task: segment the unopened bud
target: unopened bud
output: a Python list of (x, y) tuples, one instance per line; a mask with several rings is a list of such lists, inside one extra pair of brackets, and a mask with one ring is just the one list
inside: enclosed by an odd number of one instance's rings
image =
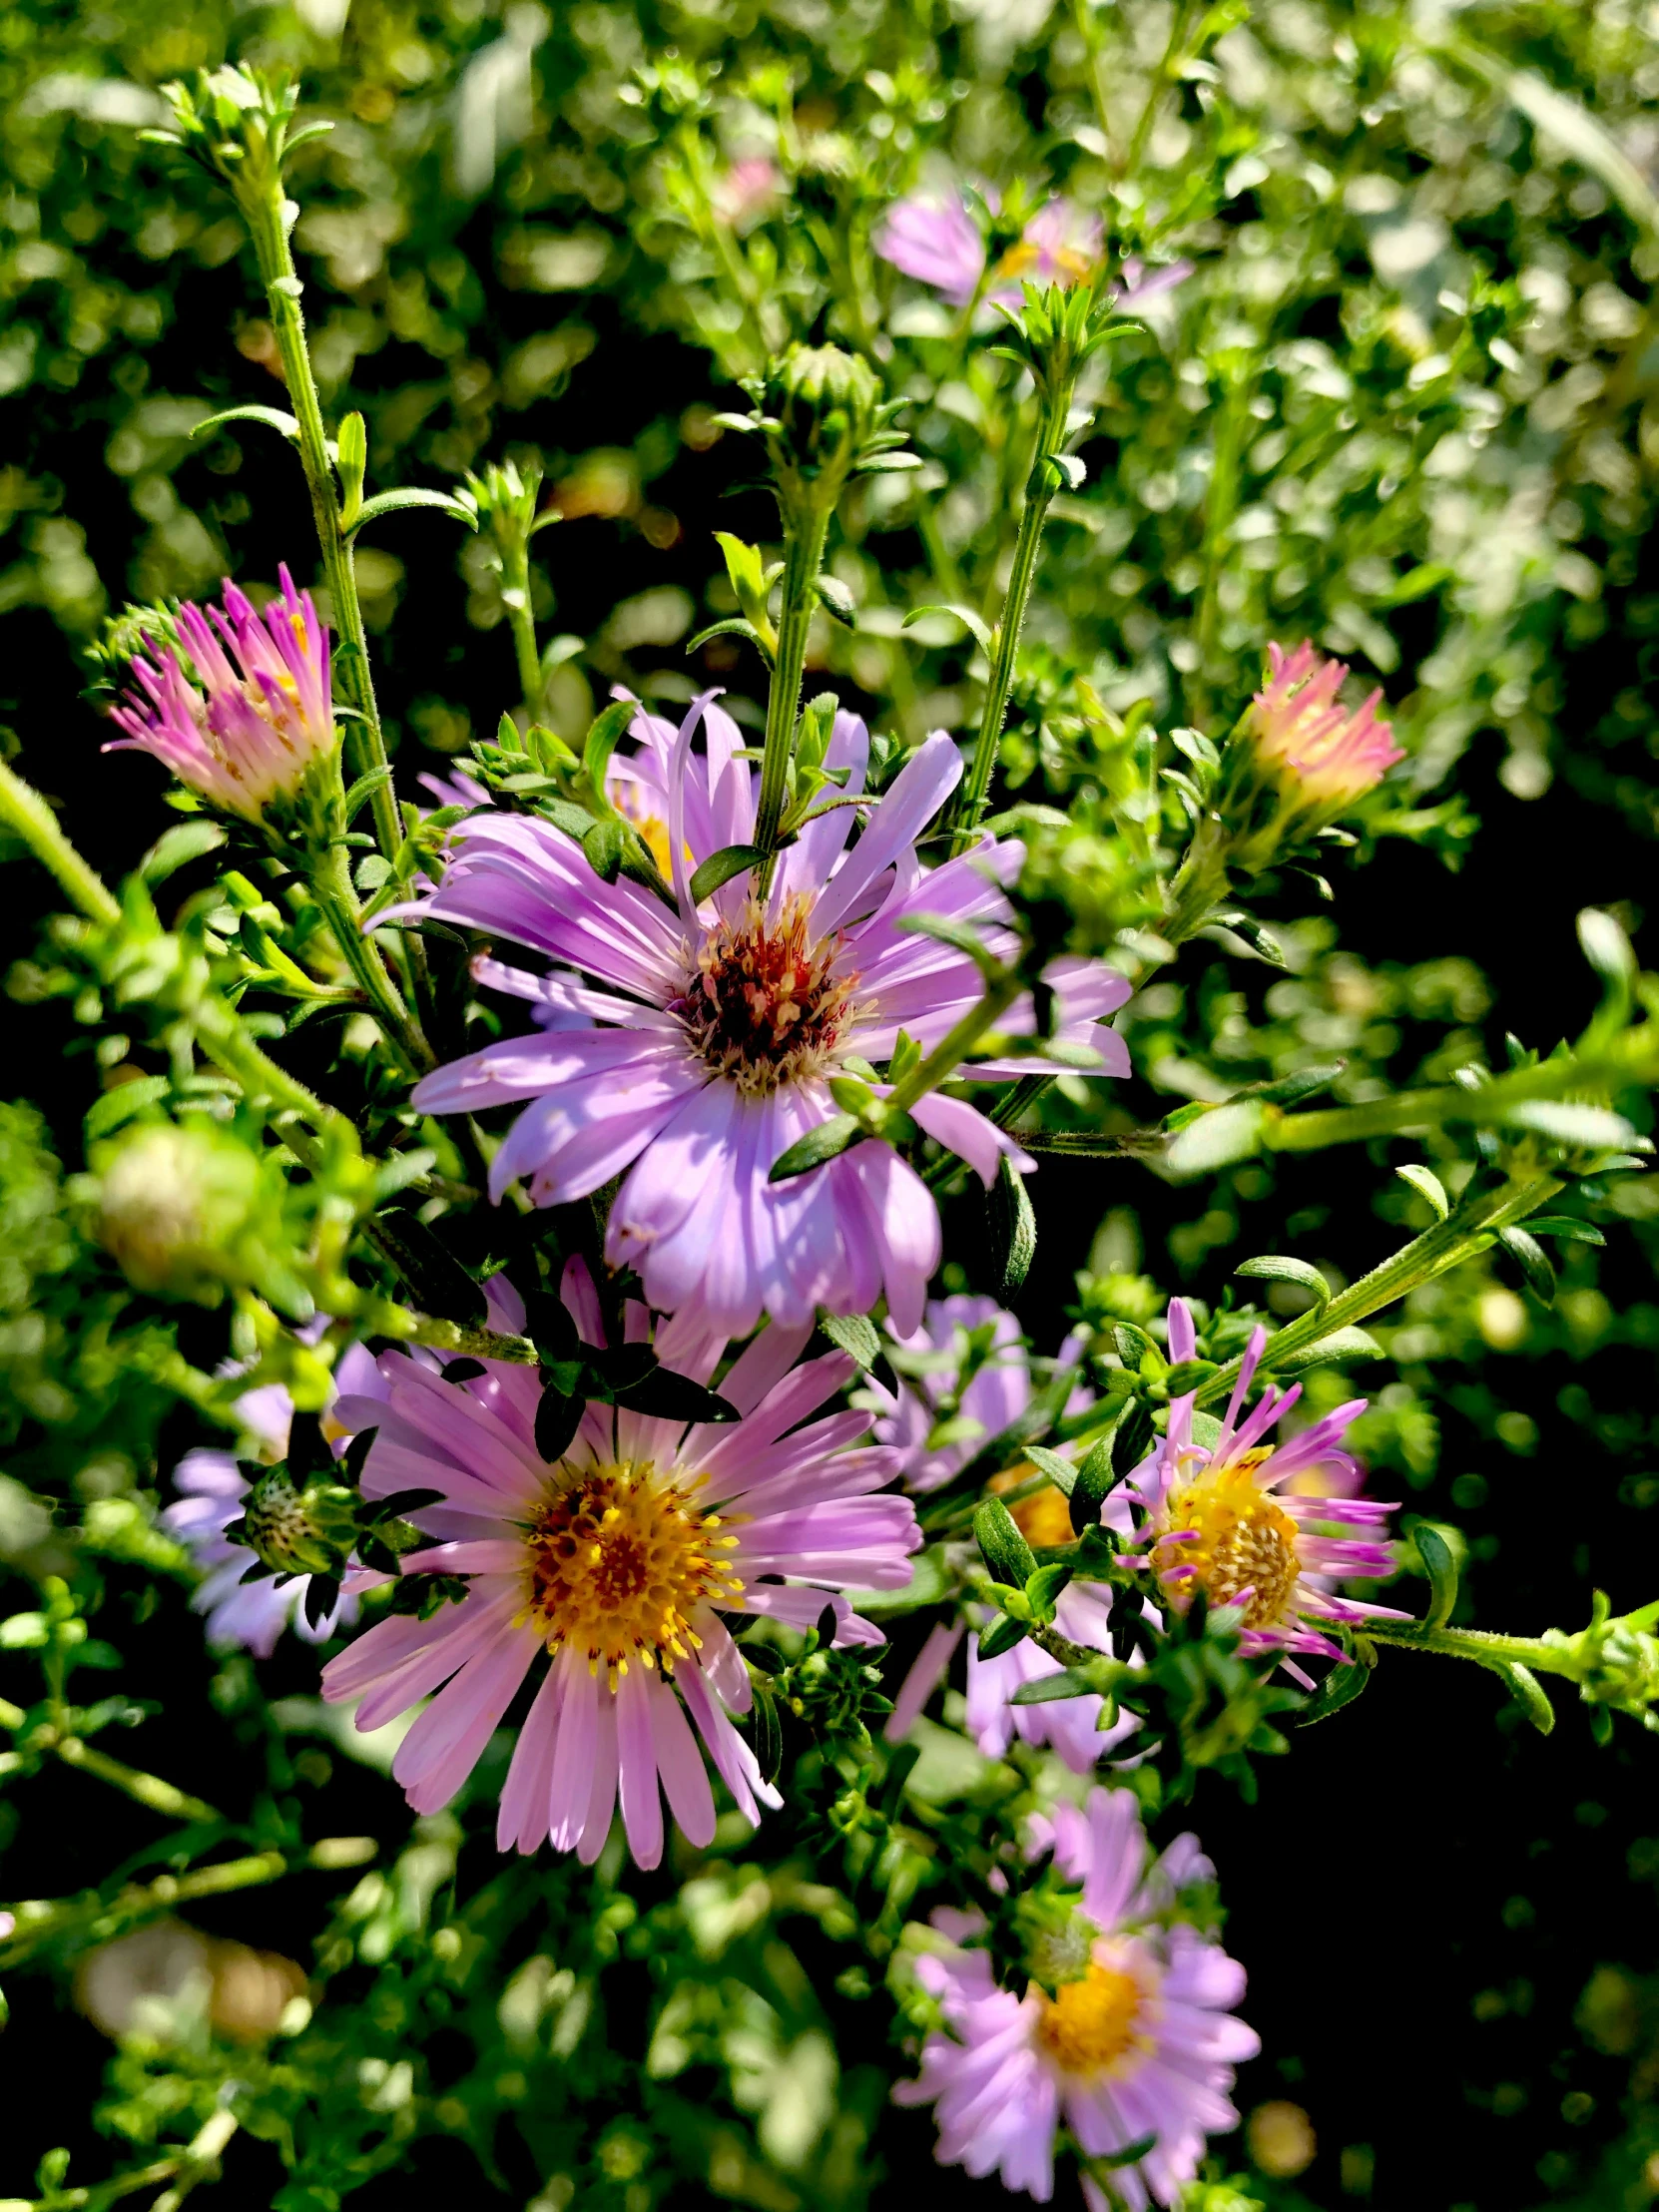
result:
[(215, 1304), (226, 1277), (225, 1261), (247, 1224), (256, 1199), (258, 1164), (244, 1147), (212, 1130), (167, 1124), (139, 1125), (111, 1149), (97, 1183), (97, 1235), (137, 1289)]
[(355, 1494), (339, 1485), (318, 1482), (296, 1490), (284, 1463), (265, 1470), (255, 1481), (246, 1501), (244, 1530), (247, 1543), (263, 1563), (278, 1573), (338, 1575), (343, 1572), (356, 1538)]
[(781, 425), (771, 438), (773, 457), (781, 472), (829, 494), (838, 489), (875, 428), (882, 395), (878, 379), (865, 361), (834, 346), (812, 347), (796, 346), (775, 363), (767, 379), (762, 409)]

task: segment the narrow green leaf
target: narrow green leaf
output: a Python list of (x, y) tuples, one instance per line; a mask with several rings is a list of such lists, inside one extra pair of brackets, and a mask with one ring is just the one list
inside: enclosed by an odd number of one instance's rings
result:
[(978, 1655), (981, 1660), (988, 1660), (1002, 1655), (1015, 1647), (1028, 1636), (1027, 1625), (1009, 1617), (1001, 1617), (988, 1625), (980, 1634), (977, 1645)]
[(1024, 1178), (1005, 1153), (999, 1159), (996, 1179), (985, 1199), (993, 1295), (999, 1305), (1009, 1306), (1023, 1288), (1035, 1256), (1037, 1241), (1036, 1219)]
[(1234, 1270), (1236, 1276), (1261, 1280), (1288, 1282), (1308, 1291), (1321, 1309), (1332, 1297), (1331, 1287), (1321, 1272), (1310, 1264), (1294, 1257), (1270, 1255), (1249, 1259)]
[(1607, 1240), (1602, 1231), (1594, 1225), (1574, 1217), (1537, 1215), (1528, 1217), (1524, 1228), (1534, 1236), (1549, 1236), (1599, 1247), (1604, 1246)]
[(1332, 1667), (1316, 1693), (1296, 1717), (1300, 1726), (1308, 1726), (1326, 1720), (1356, 1700), (1367, 1687), (1373, 1670), (1361, 1661)]
[(700, 903), (730, 880), (761, 862), (765, 856), (759, 847), (748, 844), (733, 844), (716, 851), (701, 863), (691, 876), (690, 889), (694, 903)]
[(1021, 1589), (1038, 1566), (1029, 1545), (1006, 1507), (999, 1498), (992, 1496), (981, 1500), (973, 1516), (974, 1534), (987, 1569), (997, 1582)]
[(1459, 1578), (1456, 1559), (1444, 1536), (1430, 1522), (1418, 1522), (1412, 1532), (1415, 1547), (1429, 1581), (1430, 1601), (1423, 1623), (1431, 1629), (1441, 1628), (1448, 1622), (1456, 1602)]
[(796, 1141), (774, 1162), (769, 1173), (769, 1183), (779, 1183), (822, 1166), (864, 1138), (866, 1134), (857, 1118), (848, 1112), (833, 1116)]
[(537, 1451), (547, 1464), (555, 1465), (562, 1459), (572, 1443), (586, 1409), (585, 1401), (579, 1394), (563, 1392), (550, 1383), (543, 1390), (536, 1410), (534, 1432)]
[(582, 839), (583, 851), (596, 875), (606, 883), (614, 883), (620, 870), (626, 835), (625, 828), (620, 819), (614, 817), (596, 822)]
[(698, 1423), (730, 1423), (742, 1418), (737, 1408), (718, 1393), (697, 1382), (662, 1366), (655, 1367), (639, 1382), (616, 1388), (615, 1403), (640, 1414), (677, 1422)]
[(900, 917), (893, 926), (901, 933), (926, 935), (968, 955), (988, 981), (1000, 981), (1005, 973), (1002, 963), (970, 925), (942, 915), (926, 913), (916, 913)]
[(988, 658), (992, 652), (993, 634), (990, 628), (974, 610), (957, 604), (930, 603), (910, 610), (903, 618), (901, 628), (907, 628), (925, 616), (943, 614), (952, 617), (968, 630)]
[(377, 790), (390, 782), (392, 771), (389, 765), (373, 769), (357, 779), (346, 792), (343, 805), (343, 819), (348, 827), (365, 801)]
[(394, 1265), (422, 1311), (467, 1327), (483, 1328), (488, 1324), (488, 1304), (481, 1288), (439, 1240), (431, 1228), (406, 1211), (379, 1215), (374, 1221), (375, 1244)]
[(138, 872), (144, 883), (154, 888), (183, 866), (226, 844), (227, 832), (219, 825), (204, 818), (197, 818), (177, 825), (163, 833), (140, 860)]
[(461, 498), (442, 492), (408, 487), (378, 494), (363, 503), (349, 524), (341, 523), (346, 535), (352, 538), (366, 524), (398, 511), (420, 508), (442, 512), (475, 531), (479, 525), (476, 509)]
[(728, 617), (708, 626), (689, 639), (684, 650), (687, 655), (700, 650), (703, 645), (715, 638), (727, 635), (740, 636), (757, 647), (769, 669), (772, 664), (772, 654), (767, 642), (755, 624), (743, 617)]
[(1528, 1720), (1540, 1734), (1549, 1735), (1555, 1726), (1555, 1714), (1549, 1698), (1530, 1669), (1520, 1662), (1505, 1662), (1492, 1667), (1491, 1671), (1499, 1675)]
[(1447, 1220), (1450, 1210), (1449, 1200), (1439, 1179), (1426, 1167), (1416, 1163), (1396, 1167), (1395, 1173), (1427, 1200), (1439, 1220)]
[(1152, 1447), (1155, 1435), (1150, 1409), (1142, 1398), (1135, 1398), (1130, 1401), (1113, 1432), (1111, 1446), (1111, 1463), (1114, 1479), (1121, 1479), (1140, 1465)]
[(1072, 1699), (1098, 1693), (1086, 1678), (1070, 1669), (1062, 1669), (1057, 1673), (1018, 1685), (1008, 1702), (1022, 1707)]
[(90, 1144), (107, 1135), (168, 1095), (171, 1085), (169, 1077), (149, 1076), (119, 1085), (97, 1098), (84, 1117), (83, 1128), (86, 1141)]
[(1505, 1227), (1497, 1232), (1498, 1240), (1519, 1265), (1528, 1287), (1544, 1306), (1551, 1306), (1556, 1293), (1557, 1281), (1553, 1266), (1533, 1236), (1520, 1227)]
[(1077, 1468), (1069, 1499), (1071, 1526), (1080, 1535), (1091, 1526), (1098, 1525), (1103, 1501), (1120, 1477), (1113, 1463), (1113, 1436), (1108, 1435), (1096, 1442)]
[(836, 1316), (821, 1310), (819, 1316), (819, 1326), (831, 1343), (853, 1360), (866, 1373), (872, 1371), (881, 1350), (880, 1338), (872, 1321), (865, 1315)]
[(272, 428), (290, 441), (298, 439), (298, 424), (294, 417), (284, 411), (260, 404), (249, 403), (236, 406), (211, 415), (195, 425), (189, 434), (196, 439), (233, 422), (248, 421)]
[(609, 763), (615, 748), (642, 710), (638, 702), (633, 700), (612, 701), (597, 716), (588, 730), (582, 753), (582, 772), (595, 797), (604, 797)]
[(753, 1678), (753, 1701), (750, 1720), (753, 1752), (763, 1781), (770, 1783), (776, 1779), (783, 1762), (783, 1737), (775, 1699), (771, 1690), (764, 1680)]
[(1171, 1141), (1165, 1159), (1170, 1173), (1182, 1178), (1209, 1173), (1252, 1156), (1261, 1149), (1265, 1125), (1263, 1104), (1258, 1100), (1241, 1100), (1215, 1107), (1186, 1126)]
[(836, 621), (849, 629), (855, 629), (857, 624), (857, 608), (851, 593), (845, 584), (831, 575), (821, 575), (816, 580), (814, 588), (819, 599)]
[(1370, 1334), (1361, 1328), (1351, 1326), (1332, 1331), (1313, 1345), (1288, 1352), (1278, 1359), (1272, 1358), (1271, 1343), (1269, 1350), (1271, 1367), (1277, 1376), (1294, 1376), (1323, 1365), (1353, 1358), (1379, 1358), (1382, 1356), (1382, 1348)]
[(1627, 1147), (1634, 1133), (1631, 1124), (1612, 1110), (1576, 1102), (1536, 1100), (1523, 1102), (1503, 1112), (1500, 1118), (1505, 1125), (1534, 1131), (1564, 1145), (1595, 1150)]

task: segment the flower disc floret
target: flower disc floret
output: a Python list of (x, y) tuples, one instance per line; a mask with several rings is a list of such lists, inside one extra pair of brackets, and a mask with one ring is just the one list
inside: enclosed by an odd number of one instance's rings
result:
[(1246, 1628), (1259, 1629), (1280, 1625), (1287, 1616), (1302, 1567), (1297, 1547), (1300, 1530), (1296, 1519), (1257, 1484), (1256, 1471), (1272, 1454), (1258, 1449), (1232, 1465), (1205, 1469), (1172, 1489), (1164, 1509), (1174, 1528), (1160, 1536), (1155, 1547), (1158, 1574), (1168, 1588), (1180, 1583), (1203, 1588), (1212, 1604), (1240, 1606)]
[(825, 1075), (855, 1013), (855, 977), (834, 972), (842, 946), (838, 933), (815, 943), (810, 934), (810, 900), (797, 893), (787, 899), (775, 921), (752, 896), (733, 920), (722, 919), (704, 940), (683, 996), (671, 1003), (704, 1061), (747, 1095), (765, 1095), (784, 1085)]
[(670, 1671), (702, 1645), (692, 1622), (703, 1605), (737, 1606), (744, 1586), (725, 1560), (738, 1538), (721, 1532), (720, 1516), (699, 1511), (691, 1495), (646, 1461), (558, 1470), (559, 1485), (526, 1529), (531, 1614), (550, 1652), (568, 1645), (586, 1657), (592, 1670), (605, 1666), (613, 1687), (633, 1662)]
[(1051, 1996), (1038, 1989), (1039, 2012), (1035, 2032), (1038, 2045), (1061, 2071), (1091, 2081), (1108, 2075), (1129, 2052), (1151, 2047), (1143, 2023), (1148, 1998), (1140, 1980), (1132, 1973), (1094, 1957), (1079, 1978), (1062, 1982)]

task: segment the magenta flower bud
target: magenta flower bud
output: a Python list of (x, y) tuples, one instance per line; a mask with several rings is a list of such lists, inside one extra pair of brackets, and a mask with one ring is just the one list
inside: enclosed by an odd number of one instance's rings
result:
[(1391, 726), (1376, 714), (1383, 693), (1376, 689), (1356, 713), (1343, 708), (1337, 695), (1350, 670), (1344, 664), (1325, 659), (1306, 641), (1291, 654), (1270, 643), (1270, 680), (1255, 696), (1245, 720), (1258, 760), (1275, 772), (1283, 785), (1294, 786), (1300, 799), (1330, 817), (1346, 810), (1379, 783), (1387, 769), (1405, 756), (1392, 742)]
[(147, 750), (216, 809), (258, 824), (273, 801), (294, 796), (311, 767), (331, 754), (335, 743), (330, 691), (329, 640), (308, 593), (297, 593), (285, 565), (279, 571), (281, 591), (262, 615), (233, 583), (224, 584), (224, 611), (184, 604), (176, 620), (190, 666), (172, 648), (133, 662), (135, 686), (110, 718), (129, 735), (103, 750)]

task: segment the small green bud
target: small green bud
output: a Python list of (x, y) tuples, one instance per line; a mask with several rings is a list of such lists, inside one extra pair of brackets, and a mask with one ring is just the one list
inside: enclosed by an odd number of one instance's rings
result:
[(262, 1562), (276, 1572), (338, 1575), (344, 1568), (356, 1539), (356, 1498), (351, 1491), (331, 1483), (314, 1483), (296, 1491), (285, 1463), (263, 1471), (248, 1494), (244, 1524), (246, 1540)]
[(137, 1289), (215, 1304), (227, 1275), (227, 1257), (236, 1247), (257, 1203), (258, 1165), (249, 1149), (207, 1128), (153, 1123), (137, 1126), (111, 1146), (101, 1162), (97, 1190), (97, 1235)]

